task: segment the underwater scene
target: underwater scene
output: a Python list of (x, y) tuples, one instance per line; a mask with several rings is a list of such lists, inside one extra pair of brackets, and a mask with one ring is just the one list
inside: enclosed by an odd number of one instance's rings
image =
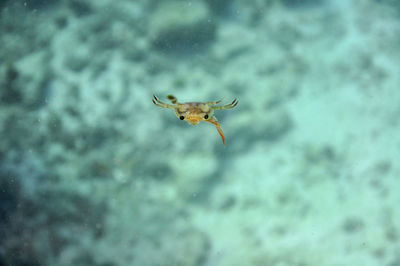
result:
[(400, 0), (29, 0), (0, 0), (0, 266), (376, 266), (400, 266)]

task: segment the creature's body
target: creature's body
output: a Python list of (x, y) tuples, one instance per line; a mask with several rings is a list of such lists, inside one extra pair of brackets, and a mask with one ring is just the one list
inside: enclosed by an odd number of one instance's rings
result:
[(167, 97), (172, 103), (172, 105), (161, 102), (157, 97), (153, 95), (153, 103), (160, 107), (172, 109), (174, 110), (177, 117), (182, 120), (186, 121), (192, 125), (196, 125), (203, 121), (211, 123), (216, 126), (217, 130), (221, 137), (225, 146), (225, 138), (222, 131), (220, 125), (217, 120), (213, 115), (213, 110), (220, 110), (234, 108), (238, 102), (235, 98), (230, 104), (222, 106), (214, 106), (220, 103), (220, 100), (215, 102), (207, 102), (203, 103), (199, 102), (195, 102), (179, 103), (176, 97), (169, 95)]

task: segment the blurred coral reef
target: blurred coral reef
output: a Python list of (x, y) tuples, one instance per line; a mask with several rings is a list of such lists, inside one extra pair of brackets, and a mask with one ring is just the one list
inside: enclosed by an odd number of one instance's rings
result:
[[(149, 266), (182, 265), (186, 266), (287, 265), (377, 265), (394, 266), (400, 264), (399, 151), (400, 53), (400, 3), (395, 0), (306, 0), (201, 0), (195, 1), (169, 0), (100, 0), (0, 1), (0, 265), (98, 265), (103, 266), (132, 265)], [(210, 125), (189, 126), (180, 122), (172, 113), (159, 111), (151, 102), (152, 94), (165, 96), (171, 93), (183, 101), (202, 101), (239, 99), (238, 108), (217, 114), (228, 140), (226, 148), (222, 146), (218, 135)]]

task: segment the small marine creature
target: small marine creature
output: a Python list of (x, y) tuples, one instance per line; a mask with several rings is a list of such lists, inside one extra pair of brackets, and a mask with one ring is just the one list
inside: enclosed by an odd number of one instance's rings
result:
[(222, 106), (214, 106), (221, 102), (221, 100), (213, 102), (195, 102), (179, 103), (176, 97), (172, 95), (168, 95), (167, 97), (172, 103), (172, 105), (161, 102), (154, 94), (153, 96), (153, 103), (160, 107), (172, 109), (174, 110), (177, 117), (181, 120), (185, 120), (192, 125), (196, 125), (203, 121), (208, 122), (216, 126), (216, 128), (222, 139), (224, 146), (225, 144), (225, 138), (222, 130), (217, 120), (213, 115), (214, 110), (230, 109), (236, 106), (238, 102), (236, 98), (229, 104)]

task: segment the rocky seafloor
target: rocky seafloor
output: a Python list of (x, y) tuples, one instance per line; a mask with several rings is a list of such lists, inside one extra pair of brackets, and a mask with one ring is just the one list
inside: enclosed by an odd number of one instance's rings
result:
[[(0, 266), (40, 265), (159, 266), (179, 265), (186, 266), (338, 266), (359, 265), (399, 266), (400, 261), (400, 3), (395, 0), (253, 0), (199, 0), (195, 1), (161, 0), (63, 0), (43, 1), (1, 0), (0, 8)], [(227, 140), (225, 148), (214, 126), (204, 123), (193, 127), (175, 117), (173, 111), (156, 107), (151, 100), (153, 94), (164, 101), (166, 95), (173, 94), (181, 101), (214, 101), (222, 98), (225, 105), (238, 97), (239, 103), (235, 109), (216, 111)]]

